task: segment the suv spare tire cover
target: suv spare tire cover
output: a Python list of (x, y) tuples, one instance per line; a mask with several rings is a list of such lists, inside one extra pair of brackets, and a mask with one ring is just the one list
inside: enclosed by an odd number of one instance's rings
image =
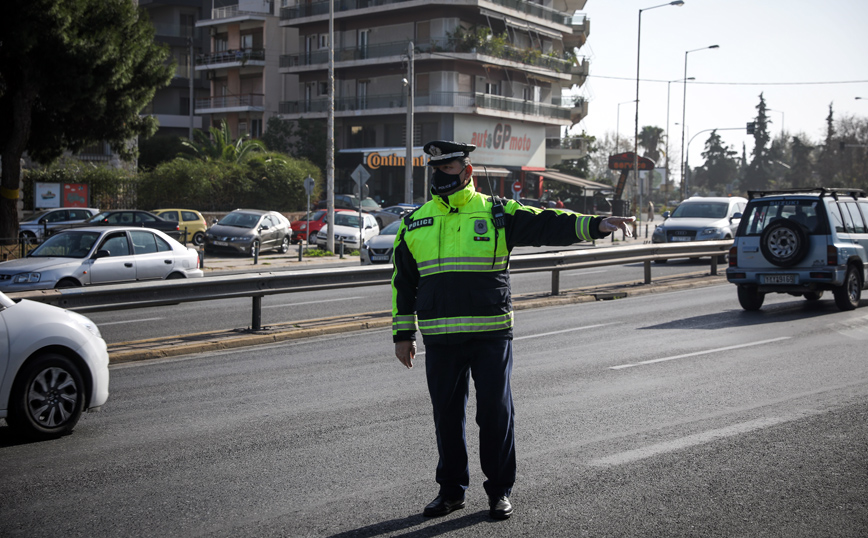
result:
[(809, 249), (809, 239), (805, 229), (797, 223), (784, 219), (779, 219), (771, 223), (762, 233), (760, 243), (762, 253), (766, 260), (779, 267), (786, 267), (794, 265), (804, 259)]

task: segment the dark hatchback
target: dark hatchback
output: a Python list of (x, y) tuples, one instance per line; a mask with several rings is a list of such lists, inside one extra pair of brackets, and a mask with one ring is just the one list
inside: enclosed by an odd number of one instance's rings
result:
[(179, 240), (181, 233), (178, 223), (166, 220), (152, 213), (142, 210), (110, 210), (101, 212), (87, 220), (73, 224), (59, 226), (51, 230), (52, 234), (66, 229), (93, 226), (134, 226), (155, 229), (163, 232), (174, 239)]

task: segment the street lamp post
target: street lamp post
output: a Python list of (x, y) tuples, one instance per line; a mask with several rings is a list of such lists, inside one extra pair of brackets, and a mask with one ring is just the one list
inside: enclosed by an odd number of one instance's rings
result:
[(637, 48), (636, 100), (634, 126), (634, 159), (633, 163), (634, 181), (639, 197), (639, 207), (637, 209), (640, 213), (643, 209), (642, 190), (639, 181), (638, 158), (638, 121), (639, 99), (640, 77), (641, 28), (642, 12), (649, 10), (667, 6), (681, 6), (685, 3), (681, 0), (676, 0), (667, 3), (654, 6), (648, 8), (640, 9), (638, 13)]
[(615, 152), (618, 153), (619, 149), (619, 137), (620, 115), (620, 106), (624, 104), (637, 102), (634, 100), (626, 101), (618, 104), (617, 110), (618, 110), (617, 114), (616, 123), (616, 137)]
[(404, 201), (409, 204), (413, 204), (413, 156), (414, 134), (414, 100), (415, 96), (414, 79), (414, 45), (411, 40), (408, 45), (408, 56), (407, 101), (406, 136), (405, 179), (405, 196)]
[(687, 197), (688, 193), (688, 187), (685, 178), (685, 166), (686, 156), (684, 153), (684, 149), (686, 117), (686, 89), (687, 75), (688, 53), (709, 49), (716, 49), (720, 46), (715, 44), (710, 46), (685, 51), (684, 74), (683, 80), (682, 123), (681, 151), (682, 153), (681, 179), (682, 185), (682, 199)]
[[(666, 157), (665, 168), (666, 172), (666, 176), (664, 184), (664, 193), (665, 201), (668, 205), (669, 195), (669, 179), (670, 173), (669, 168), (670, 138), (669, 134), (670, 92), (670, 86), (672, 82), (682, 82), (682, 79), (677, 79), (675, 80), (667, 81), (667, 102), (666, 125), (666, 147), (665, 151)], [(685, 80), (696, 80), (693, 76)]]
[(779, 110), (767, 109), (766, 108), (767, 111), (779, 113), (782, 115), (781, 124), (781, 131), (783, 134), (784, 128), (784, 112)]

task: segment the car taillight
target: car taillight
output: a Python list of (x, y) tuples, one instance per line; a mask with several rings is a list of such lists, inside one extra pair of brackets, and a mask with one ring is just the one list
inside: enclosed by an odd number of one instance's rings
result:
[(836, 246), (832, 245), (827, 245), (827, 265), (838, 265), (838, 250)]
[(737, 248), (738, 247), (734, 246), (730, 248), (729, 252), (729, 256), (728, 265), (731, 267), (736, 267), (737, 265)]

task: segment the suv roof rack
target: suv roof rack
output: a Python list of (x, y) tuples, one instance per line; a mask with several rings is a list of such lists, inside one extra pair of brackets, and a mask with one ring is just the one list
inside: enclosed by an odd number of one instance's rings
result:
[(866, 197), (866, 193), (862, 189), (840, 188), (815, 187), (811, 188), (798, 188), (783, 190), (753, 191), (748, 191), (748, 199), (751, 200), (758, 197), (769, 196), (795, 194), (819, 193), (823, 196), (828, 195), (836, 196), (840, 194), (850, 195), (855, 198), (862, 197)]

